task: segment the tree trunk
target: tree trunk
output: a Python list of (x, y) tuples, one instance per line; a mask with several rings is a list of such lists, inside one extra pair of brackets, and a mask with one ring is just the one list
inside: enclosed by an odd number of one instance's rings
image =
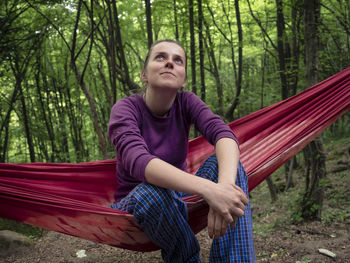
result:
[(224, 111), (223, 108), (223, 88), (218, 68), (214, 51), (213, 46), (213, 44), (209, 30), (209, 26), (205, 23), (205, 19), (204, 21), (206, 28), (206, 34), (209, 44), (208, 46), (207, 44), (207, 49), (209, 54), (210, 60), (211, 58), (210, 65), (212, 73), (214, 76), (217, 88), (218, 106), (218, 112), (217, 110), (218, 115), (223, 116)]
[[(326, 175), (325, 164), (325, 156), (322, 143), (319, 137), (317, 138), (304, 149), (304, 155), (307, 166), (306, 168), (307, 172), (305, 192), (302, 203), (301, 212), (302, 218), (306, 220), (320, 220), (321, 216), (324, 192), (323, 186), (322, 182)], [(304, 27), (305, 49), (305, 57), (306, 73), (307, 87), (310, 87), (318, 82), (318, 51), (319, 43), (318, 28), (320, 16), (320, 0), (304, 0)]]
[(233, 44), (231, 40), (231, 53), (232, 61), (234, 69), (234, 74), (236, 77), (236, 93), (233, 102), (227, 111), (225, 115), (226, 117), (230, 122), (234, 120), (234, 112), (237, 107), (239, 104), (239, 99), (242, 87), (243, 64), (243, 34), (241, 21), (240, 17), (239, 0), (235, 0), (235, 10), (237, 23), (238, 43), (239, 41), (238, 50), (238, 54), (239, 58), (238, 65), (238, 73), (237, 75), (236, 68), (236, 67), (234, 59), (234, 55)]
[[(18, 90), (18, 88), (15, 84), (14, 90), (12, 94), (8, 109), (5, 117), (1, 124), (0, 131), (0, 162), (5, 162), (7, 152), (8, 142), (9, 122), (10, 124), (11, 113), (13, 109), (13, 107), (17, 98)], [(2, 143), (1, 139), (4, 138), (4, 140)], [(3, 129), (5, 134), (3, 137)]]
[(284, 43), (285, 25), (283, 11), (283, 4), (282, 0), (276, 0), (277, 12), (277, 47), (279, 62), (279, 70), (281, 81), (282, 88), (281, 90), (282, 100), (283, 100), (288, 98), (288, 83), (287, 85), (285, 58)]
[(146, 17), (147, 27), (147, 32), (148, 44), (148, 48), (150, 48), (153, 42), (152, 25), (151, 5), (151, 4), (150, 0), (145, 0)]
[(176, 41), (179, 41), (179, 30), (178, 25), (177, 10), (177, 5), (176, 0), (174, 0), (173, 3), (174, 10), (174, 14), (175, 30), (175, 37)]
[[(121, 32), (120, 27), (116, 2), (117, 1), (113, 0), (113, 10), (115, 26), (115, 32), (116, 42), (118, 47), (118, 51), (122, 69), (119, 73), (121, 76), (122, 82), (128, 86), (128, 89), (123, 91), (128, 95), (130, 95), (132, 91), (139, 90), (139, 86), (130, 79), (130, 76), (128, 64), (127, 65), (124, 49)], [(150, 25), (152, 25), (151, 22)], [(147, 27), (149, 26), (148, 24)]]
[(109, 15), (107, 20), (108, 32), (108, 36), (106, 37), (108, 40), (108, 44), (106, 40), (105, 42), (106, 52), (106, 60), (108, 64), (109, 68), (109, 75), (111, 86), (112, 93), (113, 95), (112, 100), (109, 104), (113, 104), (116, 102), (117, 98), (117, 84), (116, 57), (116, 50), (117, 50), (116, 46), (115, 37), (114, 22), (112, 12), (111, 1), (107, 0), (108, 13)]
[(91, 118), (93, 122), (94, 129), (98, 137), (99, 144), (102, 155), (104, 159), (108, 159), (109, 158), (107, 150), (107, 146), (105, 137), (100, 125), (99, 117), (98, 117), (96, 104), (90, 92), (86, 86), (84, 81), (82, 80), (75, 63), (72, 66), (72, 68), (83, 92), (88, 101), (89, 107), (90, 105)]
[[(50, 162), (55, 162), (55, 154), (57, 150), (55, 144), (54, 129), (52, 125), (52, 122), (48, 121), (51, 119), (46, 115), (50, 115), (50, 108), (45, 106), (44, 100), (42, 94), (40, 79), (40, 75), (42, 76), (43, 80), (46, 80), (46, 77), (42, 71), (41, 63), (41, 59), (38, 53), (37, 55), (37, 71), (35, 74), (37, 93), (39, 101), (41, 112), (46, 128), (51, 145), (51, 152), (50, 159), (49, 157)], [(42, 81), (44, 82), (43, 86), (47, 88), (46, 81)]]
[[(3, 146), (0, 145), (0, 163), (1, 163), (5, 162), (6, 158), (8, 144), (9, 134), (9, 121), (5, 123), (5, 134), (4, 139)], [(9, 112), (11, 112), (10, 110)], [(1, 144), (1, 140), (0, 142)]]
[(197, 1), (198, 7), (198, 33), (199, 49), (200, 69), (201, 89), (201, 98), (205, 103), (206, 97), (205, 79), (204, 62), (204, 55), (203, 36), (203, 18), (202, 5), (202, 1), (200, 0)]
[(295, 186), (293, 179), (293, 175), (295, 166), (296, 158), (297, 157), (293, 156), (292, 159), (287, 162), (286, 161), (285, 168), (286, 183), (285, 190), (287, 190)]
[(22, 110), (25, 132), (27, 140), (30, 157), (30, 161), (33, 162), (35, 162), (35, 154), (33, 140), (29, 126), (30, 126), (29, 121), (25, 100), (23, 92), (22, 84), (22, 80), (20, 76), (16, 76), (16, 84), (18, 87), (20, 93), (20, 97), (22, 106)]
[(266, 180), (269, 190), (271, 198), (271, 202), (275, 202), (278, 199), (276, 186), (275, 185), (272, 180), (271, 177), (267, 177), (269, 178), (266, 178)]
[(192, 83), (191, 81), (192, 91), (193, 93), (197, 94), (196, 79), (196, 65), (195, 46), (195, 42), (194, 23), (193, 4), (193, 0), (189, 0), (189, 15), (190, 35), (190, 48), (191, 54), (190, 52), (191, 60), (191, 71)]

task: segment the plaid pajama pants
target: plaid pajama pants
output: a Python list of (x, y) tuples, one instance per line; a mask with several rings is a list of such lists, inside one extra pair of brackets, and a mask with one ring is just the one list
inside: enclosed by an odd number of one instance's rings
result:
[[(182, 199), (186, 194), (145, 183), (141, 183), (136, 187), (124, 198), (117, 203), (112, 205), (112, 208), (128, 212), (134, 215), (136, 221), (150, 239), (161, 248), (162, 257), (165, 262), (200, 262), (199, 252), (200, 248), (197, 240), (188, 223), (188, 216), (186, 203)], [(224, 236), (213, 240), (210, 255), (210, 262), (255, 262), (255, 255), (253, 242), (251, 209), (249, 204), (246, 208), (244, 216), (238, 218), (234, 229), (229, 228)], [(213, 155), (207, 159), (199, 169), (195, 175), (217, 182), (218, 169), (216, 155)], [(248, 195), (247, 176), (240, 162), (235, 183)]]

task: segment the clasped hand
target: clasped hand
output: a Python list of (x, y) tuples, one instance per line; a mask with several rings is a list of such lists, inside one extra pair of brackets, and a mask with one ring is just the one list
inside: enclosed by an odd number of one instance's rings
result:
[(248, 199), (246, 195), (241, 188), (235, 185), (224, 183), (218, 183), (209, 190), (204, 197), (207, 202), (209, 206), (208, 221), (208, 231), (210, 238), (215, 238), (217, 239), (225, 234), (229, 226), (234, 229), (237, 218), (244, 215), (245, 207), (249, 203)]

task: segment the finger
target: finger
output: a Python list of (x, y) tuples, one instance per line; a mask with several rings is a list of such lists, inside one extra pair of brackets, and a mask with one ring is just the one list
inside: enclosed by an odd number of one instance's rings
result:
[(230, 227), (233, 231), (234, 230), (236, 225), (237, 219), (237, 217), (234, 217), (234, 219), (232, 223), (231, 222)]
[(240, 198), (242, 202), (246, 205), (248, 205), (249, 201), (249, 200), (244, 192), (239, 186), (235, 185), (234, 184), (234, 188), (240, 192), (241, 192)]
[(222, 228), (222, 217), (221, 217), (217, 214), (215, 214), (215, 218), (214, 231), (214, 235), (215, 239), (217, 239), (221, 236)]
[(239, 191), (243, 193), (244, 193), (244, 192), (241, 187), (240, 187), (236, 185), (234, 185), (234, 188)]
[[(239, 207), (235, 207), (231, 209), (231, 215), (234, 217), (239, 217), (244, 216), (245, 212), (245, 207), (243, 206), (237, 206)], [(234, 220), (229, 221), (231, 222)]]
[(214, 228), (215, 218), (214, 218), (212, 209), (209, 209), (208, 218), (208, 233), (210, 238), (213, 238), (214, 230)]
[(223, 217), (221, 220), (222, 222), (221, 232), (220, 236), (224, 236), (226, 233), (227, 229), (230, 224), (224, 221)]
[(245, 194), (244, 193), (241, 197), (241, 199), (244, 204), (244, 205), (248, 205), (249, 204), (249, 200)]

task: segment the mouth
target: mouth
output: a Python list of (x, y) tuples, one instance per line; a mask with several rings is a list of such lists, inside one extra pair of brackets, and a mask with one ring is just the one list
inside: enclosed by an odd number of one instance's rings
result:
[(162, 72), (161, 75), (170, 75), (175, 76), (172, 72)]

